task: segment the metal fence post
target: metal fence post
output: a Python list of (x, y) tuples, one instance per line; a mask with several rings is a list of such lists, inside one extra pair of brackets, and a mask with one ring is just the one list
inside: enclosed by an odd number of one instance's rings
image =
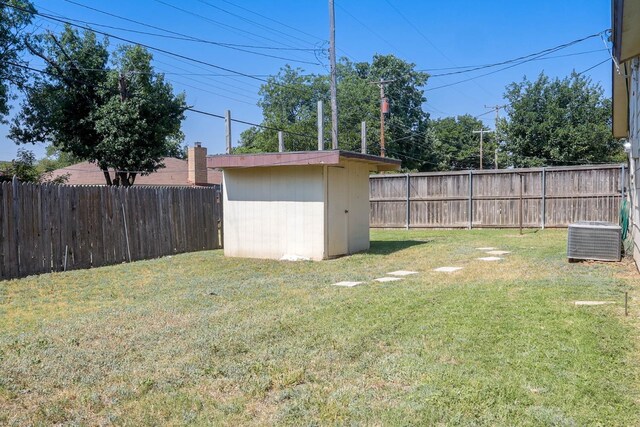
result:
[(542, 199), (541, 202), (542, 206), (541, 207), (541, 229), (545, 229), (546, 211), (546, 168), (542, 167), (542, 173), (541, 177), (542, 181), (541, 194)]
[(473, 175), (472, 170), (469, 170), (469, 189), (468, 210), (469, 220), (468, 229), (470, 230), (472, 229), (473, 219)]
[(410, 226), (410, 174), (406, 172), (406, 229), (409, 230)]

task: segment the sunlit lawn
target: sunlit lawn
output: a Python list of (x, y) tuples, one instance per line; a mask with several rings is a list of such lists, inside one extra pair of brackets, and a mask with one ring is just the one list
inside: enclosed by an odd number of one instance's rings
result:
[[(0, 424), (114, 424), (137, 425), (185, 424), (208, 425), (278, 424), (449, 425), (640, 425), (639, 306), (635, 301), (639, 280), (630, 263), (566, 263), (564, 230), (527, 231), (523, 237), (512, 231), (373, 231), (371, 252), (324, 262), (281, 262), (224, 258), (221, 251), (202, 252), (116, 266), (0, 282)], [(480, 262), (480, 245), (512, 251), (500, 262)], [(399, 268), (420, 272), (397, 282), (376, 283), (371, 280)], [(362, 280), (368, 283), (351, 289), (329, 286), (341, 280)], [(576, 308), (575, 300), (605, 300), (615, 304)], [(431, 271), (439, 266), (459, 266), (465, 269), (450, 274)], [(630, 317), (624, 317), (624, 291), (631, 294)]]

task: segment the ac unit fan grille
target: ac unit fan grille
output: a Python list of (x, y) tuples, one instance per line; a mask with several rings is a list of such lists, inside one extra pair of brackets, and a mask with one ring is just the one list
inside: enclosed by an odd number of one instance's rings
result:
[(567, 257), (571, 259), (595, 260), (610, 261), (619, 261), (621, 257), (621, 228), (615, 224), (603, 222), (579, 222), (569, 225), (568, 234)]

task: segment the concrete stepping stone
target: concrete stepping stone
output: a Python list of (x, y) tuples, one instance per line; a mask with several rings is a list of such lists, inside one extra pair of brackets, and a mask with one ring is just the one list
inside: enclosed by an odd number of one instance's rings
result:
[(478, 260), (485, 261), (498, 261), (504, 259), (502, 258), (493, 256), (491, 257), (482, 257), (478, 258)]
[(383, 277), (374, 279), (376, 282), (380, 282), (382, 283), (386, 282), (390, 282), (402, 280), (402, 278), (398, 277)]
[(611, 301), (575, 301), (575, 305), (578, 306), (595, 306), (608, 304), (612, 304), (615, 302)]
[(394, 276), (406, 276), (414, 274), (415, 274), (419, 273), (415, 271), (397, 270), (399, 271), (395, 271), (387, 273), (388, 274)]
[(480, 247), (475, 249), (478, 249), (476, 250), (487, 251), (494, 250), (497, 248), (493, 247)]
[(503, 255), (511, 253), (510, 251), (496, 250), (492, 250), (485, 253), (492, 255)]
[(340, 282), (339, 282), (332, 284), (332, 286), (349, 287), (354, 287), (363, 283), (365, 282), (355, 281), (342, 281)]
[(455, 267), (449, 266), (445, 266), (443, 267), (436, 268), (432, 271), (441, 272), (445, 272), (449, 273), (457, 271), (462, 269), (462, 267)]

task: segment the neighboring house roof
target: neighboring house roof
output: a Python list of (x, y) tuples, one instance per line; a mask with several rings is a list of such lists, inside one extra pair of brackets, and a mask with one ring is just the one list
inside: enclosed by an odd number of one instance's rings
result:
[[(166, 158), (163, 160), (165, 167), (155, 172), (145, 176), (140, 175), (136, 176), (135, 185), (160, 186), (192, 186), (193, 184), (188, 181), (188, 161), (175, 158)], [(89, 162), (83, 162), (53, 171), (51, 178), (53, 179), (64, 175), (68, 175), (68, 179), (65, 184), (74, 185), (106, 185), (104, 174), (97, 165)], [(222, 182), (222, 172), (211, 169), (208, 169), (208, 185), (219, 184)]]

